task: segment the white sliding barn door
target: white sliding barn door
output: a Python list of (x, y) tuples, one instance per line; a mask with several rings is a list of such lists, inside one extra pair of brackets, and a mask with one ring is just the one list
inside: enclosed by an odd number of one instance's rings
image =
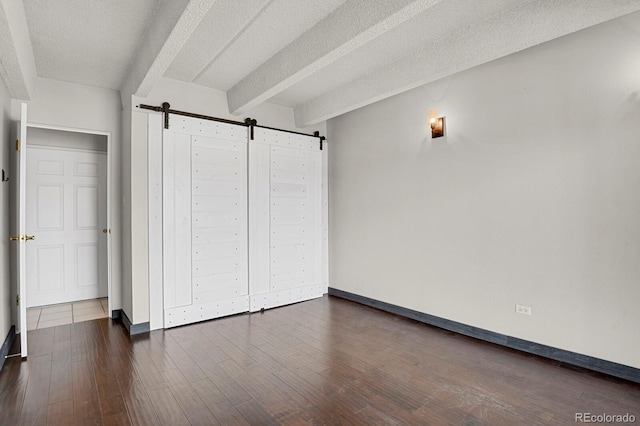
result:
[(248, 287), (247, 184), (247, 131), (245, 127), (210, 121), (172, 116), (170, 128), (163, 131), (163, 263), (164, 328), (172, 327), (248, 311), (249, 306)]
[(323, 271), (323, 255), (322, 154), (317, 137), (304, 136), (270, 129), (254, 128), (254, 137), (249, 146), (249, 187), (250, 285), (250, 308), (252, 312), (321, 297), (326, 290)]

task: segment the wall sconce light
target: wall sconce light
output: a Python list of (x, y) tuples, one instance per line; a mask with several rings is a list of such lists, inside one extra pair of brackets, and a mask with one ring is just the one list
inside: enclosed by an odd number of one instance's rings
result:
[(431, 132), (432, 138), (436, 138), (444, 136), (445, 117), (431, 117), (429, 121), (430, 126), (431, 128)]

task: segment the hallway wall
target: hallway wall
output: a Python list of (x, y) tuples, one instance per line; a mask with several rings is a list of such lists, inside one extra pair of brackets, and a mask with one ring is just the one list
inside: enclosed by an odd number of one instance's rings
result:
[[(3, 343), (13, 323), (11, 318), (12, 306), (11, 300), (10, 263), (10, 243), (9, 238), (11, 230), (10, 221), (9, 222), (11, 205), (10, 200), (10, 186), (9, 182), (0, 182), (0, 345)], [(11, 110), (11, 100), (8, 92), (0, 78), (0, 168), (4, 170), (7, 177), (11, 178), (11, 167), (12, 156), (10, 132), (11, 128), (10, 116)]]

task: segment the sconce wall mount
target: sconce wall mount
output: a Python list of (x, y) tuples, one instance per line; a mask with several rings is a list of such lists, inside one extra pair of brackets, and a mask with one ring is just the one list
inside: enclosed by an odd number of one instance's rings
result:
[(430, 119), (431, 135), (432, 138), (437, 138), (442, 137), (444, 136), (445, 122), (445, 117), (434, 117)]

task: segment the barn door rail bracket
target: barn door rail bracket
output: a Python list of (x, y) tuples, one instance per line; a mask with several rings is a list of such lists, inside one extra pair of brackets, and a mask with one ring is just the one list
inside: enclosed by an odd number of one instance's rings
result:
[(243, 126), (247, 125), (243, 122), (237, 121), (199, 114), (176, 110), (170, 108), (170, 104), (168, 102), (164, 102), (161, 106), (154, 106), (142, 104), (138, 106), (141, 109), (149, 110), (157, 112), (162, 112), (164, 115), (164, 128), (169, 130), (169, 114), (171, 114), (212, 121), (214, 121)]
[(323, 141), (327, 140), (325, 136), (320, 136), (319, 131), (315, 131), (313, 135), (314, 136), (319, 138), (319, 147), (322, 152), (323, 148)]
[(143, 104), (137, 105), (141, 109), (149, 110), (157, 112), (162, 112), (164, 115), (164, 128), (169, 129), (169, 114), (173, 114), (205, 120), (215, 121), (230, 124), (244, 126), (250, 128), (250, 136), (251, 140), (254, 140), (254, 128), (256, 127), (305, 136), (314, 137), (318, 137), (320, 140), (320, 151), (323, 147), (323, 142), (327, 139), (323, 136), (320, 136), (319, 132), (315, 130), (314, 134), (310, 134), (266, 126), (258, 125), (256, 119), (246, 118), (244, 122), (226, 119), (188, 112), (170, 109), (170, 105), (168, 102), (164, 102), (161, 106), (154, 106)]
[(244, 122), (246, 126), (248, 126), (250, 130), (250, 140), (254, 140), (254, 128), (257, 124), (257, 120), (256, 119), (252, 119), (249, 117), (247, 117)]

